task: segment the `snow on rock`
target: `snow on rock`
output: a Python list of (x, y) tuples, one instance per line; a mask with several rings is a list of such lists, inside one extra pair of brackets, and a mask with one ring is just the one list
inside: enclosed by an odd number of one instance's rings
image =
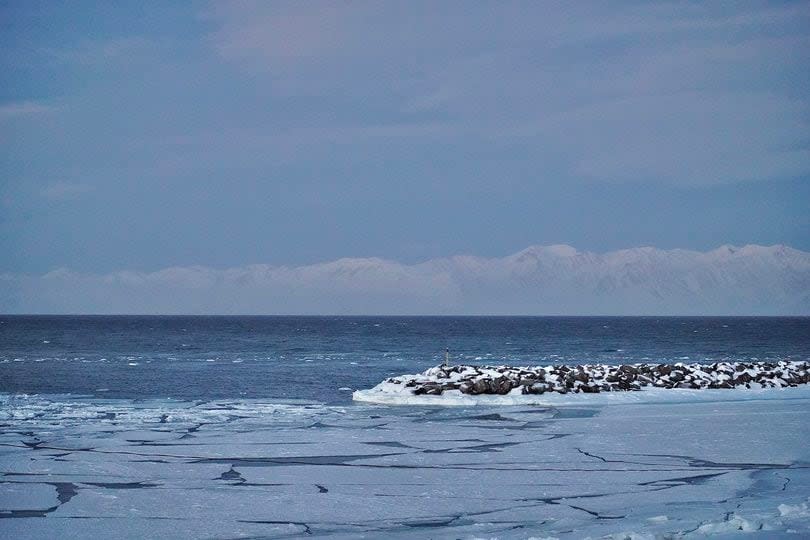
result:
[(421, 374), (392, 377), (370, 390), (354, 392), (354, 399), (360, 401), (387, 401), (378, 399), (381, 394), (421, 396), (440, 396), (479, 395), (513, 397), (530, 395), (581, 393), (594, 394), (605, 392), (636, 391), (655, 388), (692, 390), (755, 389), (793, 387), (810, 382), (810, 364), (805, 361), (779, 361), (775, 362), (719, 362), (711, 364), (684, 363), (664, 364), (628, 364), (620, 365), (590, 364), (570, 366), (560, 365), (540, 367), (482, 366), (461, 365), (432, 367)]

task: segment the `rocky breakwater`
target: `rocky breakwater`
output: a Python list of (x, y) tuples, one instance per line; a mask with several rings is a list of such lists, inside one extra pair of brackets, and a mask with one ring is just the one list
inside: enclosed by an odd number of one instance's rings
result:
[(566, 393), (592, 393), (622, 391), (637, 391), (647, 387), (690, 389), (778, 388), (810, 383), (810, 363), (803, 361), (780, 361), (776, 362), (721, 362), (709, 364), (686, 363), (662, 364), (633, 364), (617, 365), (591, 364), (571, 366), (561, 365), (538, 367), (483, 366), (458, 365), (433, 367), (418, 375), (408, 375), (386, 379), (386, 384), (398, 385), (416, 395), (440, 395), (447, 391), (456, 391), (470, 395), (542, 394), (547, 392)]

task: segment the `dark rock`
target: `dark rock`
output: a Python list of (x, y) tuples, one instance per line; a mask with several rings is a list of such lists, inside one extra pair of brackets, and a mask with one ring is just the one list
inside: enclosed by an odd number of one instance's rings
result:
[(628, 374), (637, 375), (638, 373), (638, 369), (633, 366), (629, 365), (620, 365), (619, 370), (623, 372)]
[(474, 389), (476, 394), (481, 394), (489, 392), (489, 385), (486, 379), (479, 379), (474, 382)]
[(532, 385), (527, 387), (523, 387), (522, 392), (528, 394), (542, 394), (546, 392), (551, 390), (549, 386), (545, 383), (536, 383)]
[(498, 394), (504, 395), (510, 392), (513, 386), (511, 380), (505, 377), (501, 377), (493, 381), (493, 391)]
[(751, 382), (752, 378), (747, 372), (742, 372), (737, 375), (734, 379), (734, 384), (737, 385), (746, 384), (750, 382)]

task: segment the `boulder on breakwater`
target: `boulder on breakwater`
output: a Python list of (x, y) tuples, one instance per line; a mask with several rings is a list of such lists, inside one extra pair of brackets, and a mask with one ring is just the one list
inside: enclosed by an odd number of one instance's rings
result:
[(440, 395), (447, 390), (456, 390), (469, 395), (502, 395), (518, 392), (522, 394), (565, 393), (592, 393), (622, 391), (637, 391), (647, 387), (690, 389), (778, 388), (810, 383), (810, 363), (803, 361), (776, 361), (772, 362), (719, 362), (708, 364), (689, 363), (659, 364), (625, 364), (621, 365), (589, 364), (570, 366), (564, 365), (528, 367), (456, 365), (432, 367), (421, 374), (389, 378), (386, 383), (401, 385), (415, 395)]

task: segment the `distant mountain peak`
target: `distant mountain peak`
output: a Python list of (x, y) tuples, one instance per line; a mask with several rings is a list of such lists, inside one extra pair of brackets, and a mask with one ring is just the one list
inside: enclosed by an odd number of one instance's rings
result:
[(547, 245), (549, 246), (539, 245), (533, 245), (528, 247), (513, 255), (514, 258), (529, 257), (539, 257), (549, 255), (560, 257), (571, 257), (575, 256), (579, 253), (577, 249), (569, 245), (560, 244)]
[(105, 275), (77, 273), (64, 268), (41, 276), (2, 275), (0, 281), (0, 298), (15, 304), (0, 306), (5, 312), (74, 313), (125, 313), (390, 314), (557, 314), (576, 315), (677, 314), (810, 315), (810, 253), (781, 245), (723, 245), (707, 252), (639, 247), (600, 253), (580, 251), (566, 244), (535, 245), (501, 258), (460, 255), (410, 265), (375, 257), (341, 259), (304, 266), (271, 266), (262, 264), (219, 270), (200, 266), (172, 267), (152, 272), (123, 271)]

